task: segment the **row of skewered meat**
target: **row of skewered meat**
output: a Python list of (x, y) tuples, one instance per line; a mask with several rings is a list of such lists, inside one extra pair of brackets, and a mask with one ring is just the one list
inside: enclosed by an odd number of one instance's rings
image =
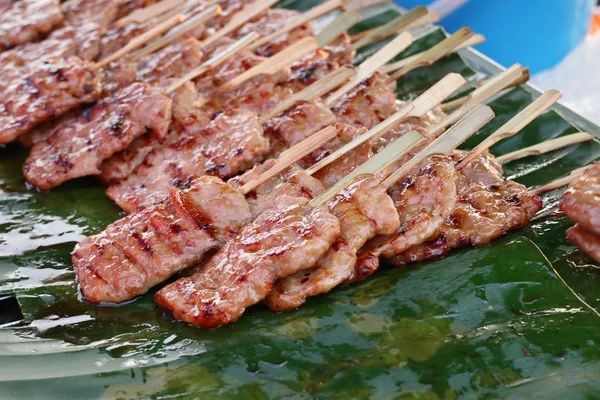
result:
[[(185, 270), (187, 275), (160, 289), (154, 299), (178, 319), (209, 329), (238, 320), (246, 308), (263, 301), (276, 312), (300, 307), (308, 297), (368, 278), (379, 266), (380, 258), (397, 265), (438, 258), (458, 247), (488, 243), (508, 231), (526, 225), (542, 206), (541, 199), (523, 186), (503, 178), (501, 165), (486, 151), (460, 169), (455, 166), (466, 154), (457, 151), (426, 157), (390, 186), (384, 183), (387, 177), (442, 133), (437, 127), (447, 116), (438, 109), (394, 124), (384, 135), (362, 143), (313, 173), (310, 169), (336, 151), (385, 123), (407, 105), (396, 101), (393, 84), (385, 73), (375, 72), (330, 104), (320, 97), (336, 88), (326, 86), (335, 72), (353, 61), (353, 49), (346, 33), (320, 49), (313, 49), (271, 74), (260, 74), (230, 88), (226, 84), (294, 44), (314, 35), (307, 23), (258, 48), (241, 50), (221, 64), (170, 91), (172, 84), (207, 60), (213, 59), (254, 31), (263, 36), (276, 32), (299, 16), (293, 11), (270, 8), (206, 47), (206, 41), (246, 8), (243, 2), (220, 1), (221, 12), (187, 38), (135, 60), (126, 57), (101, 66), (91, 60), (106, 58), (157, 21), (153, 20), (116, 27), (111, 24), (141, 6), (113, 1), (115, 13), (83, 12), (95, 6), (106, 7), (107, 1), (69, 2), (67, 8), (56, 3), (64, 17), (42, 41), (23, 44), (16, 39), (4, 46), (2, 67), (12, 77), (1, 89), (5, 106), (0, 111), (0, 142), (18, 141), (32, 149), (23, 169), (29, 183), (45, 191), (80, 176), (97, 175), (108, 186), (107, 195), (130, 214), (75, 246), (73, 261), (83, 296), (93, 303), (121, 303), (132, 299)], [(313, 204), (316, 199), (366, 161), (378, 156), (388, 145), (414, 129), (427, 138), (390, 167), (359, 176), (325, 203)], [(287, 169), (245, 192), (244, 187), (274, 168), (286, 153), (328, 127), (334, 127), (334, 136)], [(275, 115), (268, 114), (290, 98), (324, 85), (328, 89), (311, 99), (292, 104)], [(91, 37), (78, 28), (91, 22), (101, 27), (95, 44), (82, 44)], [(31, 56), (42, 47), (48, 56), (39, 61)], [(209, 6), (195, 2), (191, 14)], [(65, 11), (83, 18), (77, 24)]]

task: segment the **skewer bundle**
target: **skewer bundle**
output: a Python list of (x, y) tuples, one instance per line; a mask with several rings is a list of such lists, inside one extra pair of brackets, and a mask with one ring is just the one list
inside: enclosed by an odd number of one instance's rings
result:
[[(41, 113), (10, 106), (2, 111), (11, 128), (0, 133), (6, 143), (52, 117), (63, 115), (84, 103), (97, 103), (72, 117), (67, 116), (34, 146), (24, 169), (29, 182), (46, 190), (74, 177), (100, 174), (111, 185), (106, 193), (131, 214), (76, 246), (73, 260), (84, 297), (91, 302), (118, 303), (132, 299), (180, 271), (198, 264), (209, 250), (219, 250), (198, 272), (164, 287), (154, 299), (177, 318), (208, 329), (236, 321), (247, 307), (263, 301), (276, 312), (300, 306), (307, 298), (366, 278), (378, 268), (380, 256), (399, 264), (442, 256), (454, 247), (486, 243), (508, 231), (525, 225), (542, 206), (538, 196), (515, 183), (501, 179), (502, 171), (487, 150), (493, 143), (515, 134), (561, 97), (554, 91), (544, 95), (467, 155), (454, 149), (494, 116), (490, 109), (480, 105), (500, 91), (526, 80), (527, 72), (518, 65), (495, 77), (466, 97), (446, 104), (445, 110), (455, 110), (447, 116), (436, 107), (466, 82), (452, 73), (412, 102), (398, 105), (390, 86), (409, 72), (482, 39), (465, 27), (424, 53), (388, 65), (393, 58), (412, 43), (412, 36), (404, 31), (435, 18), (421, 8), (351, 41), (342, 28), (357, 15), (354, 10), (372, 3), (329, 1), (302, 15), (268, 8), (276, 2), (256, 1), (241, 8), (238, 2), (226, 2), (201, 18), (208, 28), (202, 41), (184, 40), (190, 29), (172, 29), (183, 21), (182, 2), (164, 1), (128, 15), (108, 16), (115, 32), (142, 32), (139, 26), (161, 15), (157, 24), (95, 64), (75, 58), (51, 59), (29, 70), (30, 76), (55, 83), (56, 63), (69, 82), (57, 104), (54, 92), (42, 99)], [(101, 83), (125, 55), (137, 50), (130, 58), (139, 63), (135, 77), (107, 92)], [(397, 38), (355, 68), (347, 66), (354, 50), (398, 32)], [(345, 9), (337, 24), (314, 37), (308, 23), (312, 19), (337, 9)], [(155, 63), (183, 53), (186, 45), (189, 53), (184, 69)], [(492, 228), (485, 238), (475, 237), (474, 218), (485, 218)], [(1, 92), (6, 99), (17, 98), (13, 82)], [(589, 139), (580, 134), (576, 140), (552, 144), (549, 149)], [(494, 216), (484, 215), (480, 208), (494, 205)], [(239, 70), (241, 54), (245, 60), (257, 61)], [(537, 149), (529, 149), (506, 159), (524, 156)], [(83, 88), (84, 93), (72, 92), (71, 87)], [(219, 22), (209, 18), (220, 13)], [(75, 78), (88, 79), (73, 85)]]

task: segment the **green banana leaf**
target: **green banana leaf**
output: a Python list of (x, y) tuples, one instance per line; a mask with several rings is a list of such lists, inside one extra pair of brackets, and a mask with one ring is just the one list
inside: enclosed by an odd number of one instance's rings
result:
[[(545, 195), (545, 210), (525, 230), (514, 232), (487, 246), (459, 250), (444, 259), (403, 268), (385, 267), (365, 282), (310, 299), (306, 305), (297, 311), (275, 314), (261, 306), (251, 308), (238, 323), (208, 332), (176, 322), (156, 309), (150, 293), (122, 307), (97, 307), (79, 301), (70, 256), (73, 244), (122, 216), (94, 179), (76, 180), (46, 194), (27, 189), (20, 170), (27, 152), (13, 145), (0, 150), (0, 328), (0, 399), (189, 398), (379, 398), (412, 399), (503, 398), (584, 399), (600, 397), (600, 269), (565, 240), (564, 232), (570, 223), (551, 214), (560, 198), (560, 191)], [(505, 166), (506, 176), (531, 187), (542, 185), (598, 158), (600, 145), (595, 141), (546, 154), (515, 161)], [(482, 78), (479, 70), (455, 55), (444, 58), (430, 67), (417, 69), (398, 81), (398, 96), (404, 100), (416, 97), (448, 72), (459, 72), (474, 82)], [(518, 135), (495, 146), (491, 152), (499, 155), (578, 130), (573, 124), (553, 110), (540, 117)], [(465, 144), (466, 149), (472, 147), (533, 100), (530, 92), (518, 87), (490, 103), (498, 117)], [(398, 10), (389, 4), (368, 15), (353, 32), (372, 28), (398, 15)], [(404, 52), (403, 57), (426, 49), (446, 37), (442, 30), (433, 30)], [(320, 1), (282, 1), (279, 5), (302, 10), (312, 7)], [(364, 49), (361, 56), (369, 55), (383, 44), (379, 43)]]

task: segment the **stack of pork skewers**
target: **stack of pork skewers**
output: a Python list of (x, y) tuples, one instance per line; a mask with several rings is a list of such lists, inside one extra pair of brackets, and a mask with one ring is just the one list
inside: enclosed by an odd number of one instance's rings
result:
[[(156, 301), (178, 318), (202, 327), (214, 327), (235, 321), (245, 308), (264, 300), (275, 311), (298, 307), (309, 297), (365, 278), (375, 270), (380, 256), (400, 264), (445, 255), (436, 249), (445, 241), (445, 249), (490, 241), (513, 228), (524, 226), (542, 206), (537, 196), (520, 185), (501, 178), (501, 168), (486, 151), (494, 141), (516, 132), (558, 99), (556, 92), (547, 94), (468, 155), (452, 150), (492, 116), (487, 108), (479, 108), (443, 135), (445, 128), (455, 123), (492, 95), (522, 78), (518, 65), (474, 92), (463, 106), (447, 116), (428, 112), (465, 82), (452, 74), (412, 103), (398, 105), (390, 85), (394, 80), (378, 70), (410, 42), (410, 34), (400, 35), (386, 48), (354, 69), (345, 66), (351, 58), (348, 51), (318, 50), (318, 43), (297, 30), (286, 32), (299, 46), (270, 42), (252, 48), (277, 53), (242, 72), (201, 65), (200, 72), (178, 74), (184, 78), (167, 83), (168, 94), (174, 95), (172, 100), (160, 90), (139, 84), (128, 97), (118, 90), (77, 117), (60, 123), (53, 132), (35, 145), (24, 172), (35, 185), (47, 189), (81, 174), (70, 174), (75, 165), (86, 167), (84, 174), (102, 174), (104, 180), (112, 183), (107, 194), (132, 215), (111, 225), (103, 233), (87, 239), (75, 248), (73, 259), (84, 297), (93, 302), (126, 302), (187, 267), (199, 268), (199, 273), (183, 278), (157, 292)], [(77, 165), (69, 156), (72, 146), (84, 141), (95, 157), (81, 157)], [(399, 77), (425, 60), (434, 60), (443, 54), (423, 54), (413, 65), (404, 65), (392, 78)], [(440, 47), (448, 51), (464, 43), (465, 36), (453, 36)], [(92, 121), (106, 125), (98, 136), (82, 135)], [(482, 239), (475, 229), (484, 221), (494, 228)], [(197, 265), (209, 250), (221, 249), (200, 269)], [(195, 89), (190, 87), (186, 74), (198, 75)], [(269, 23), (268, 13), (254, 21)], [(271, 158), (238, 177), (259, 161)], [(118, 143), (106, 151), (105, 141)], [(138, 107), (139, 98), (150, 105)], [(154, 136), (140, 136), (150, 129)]]

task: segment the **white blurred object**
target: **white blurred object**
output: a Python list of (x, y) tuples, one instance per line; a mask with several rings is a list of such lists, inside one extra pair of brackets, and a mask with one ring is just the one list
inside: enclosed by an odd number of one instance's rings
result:
[(563, 94), (563, 102), (576, 112), (600, 125), (600, 33), (593, 36), (588, 36), (584, 42), (572, 52), (557, 66), (534, 75), (531, 79), (532, 83), (542, 89), (559, 89)]

